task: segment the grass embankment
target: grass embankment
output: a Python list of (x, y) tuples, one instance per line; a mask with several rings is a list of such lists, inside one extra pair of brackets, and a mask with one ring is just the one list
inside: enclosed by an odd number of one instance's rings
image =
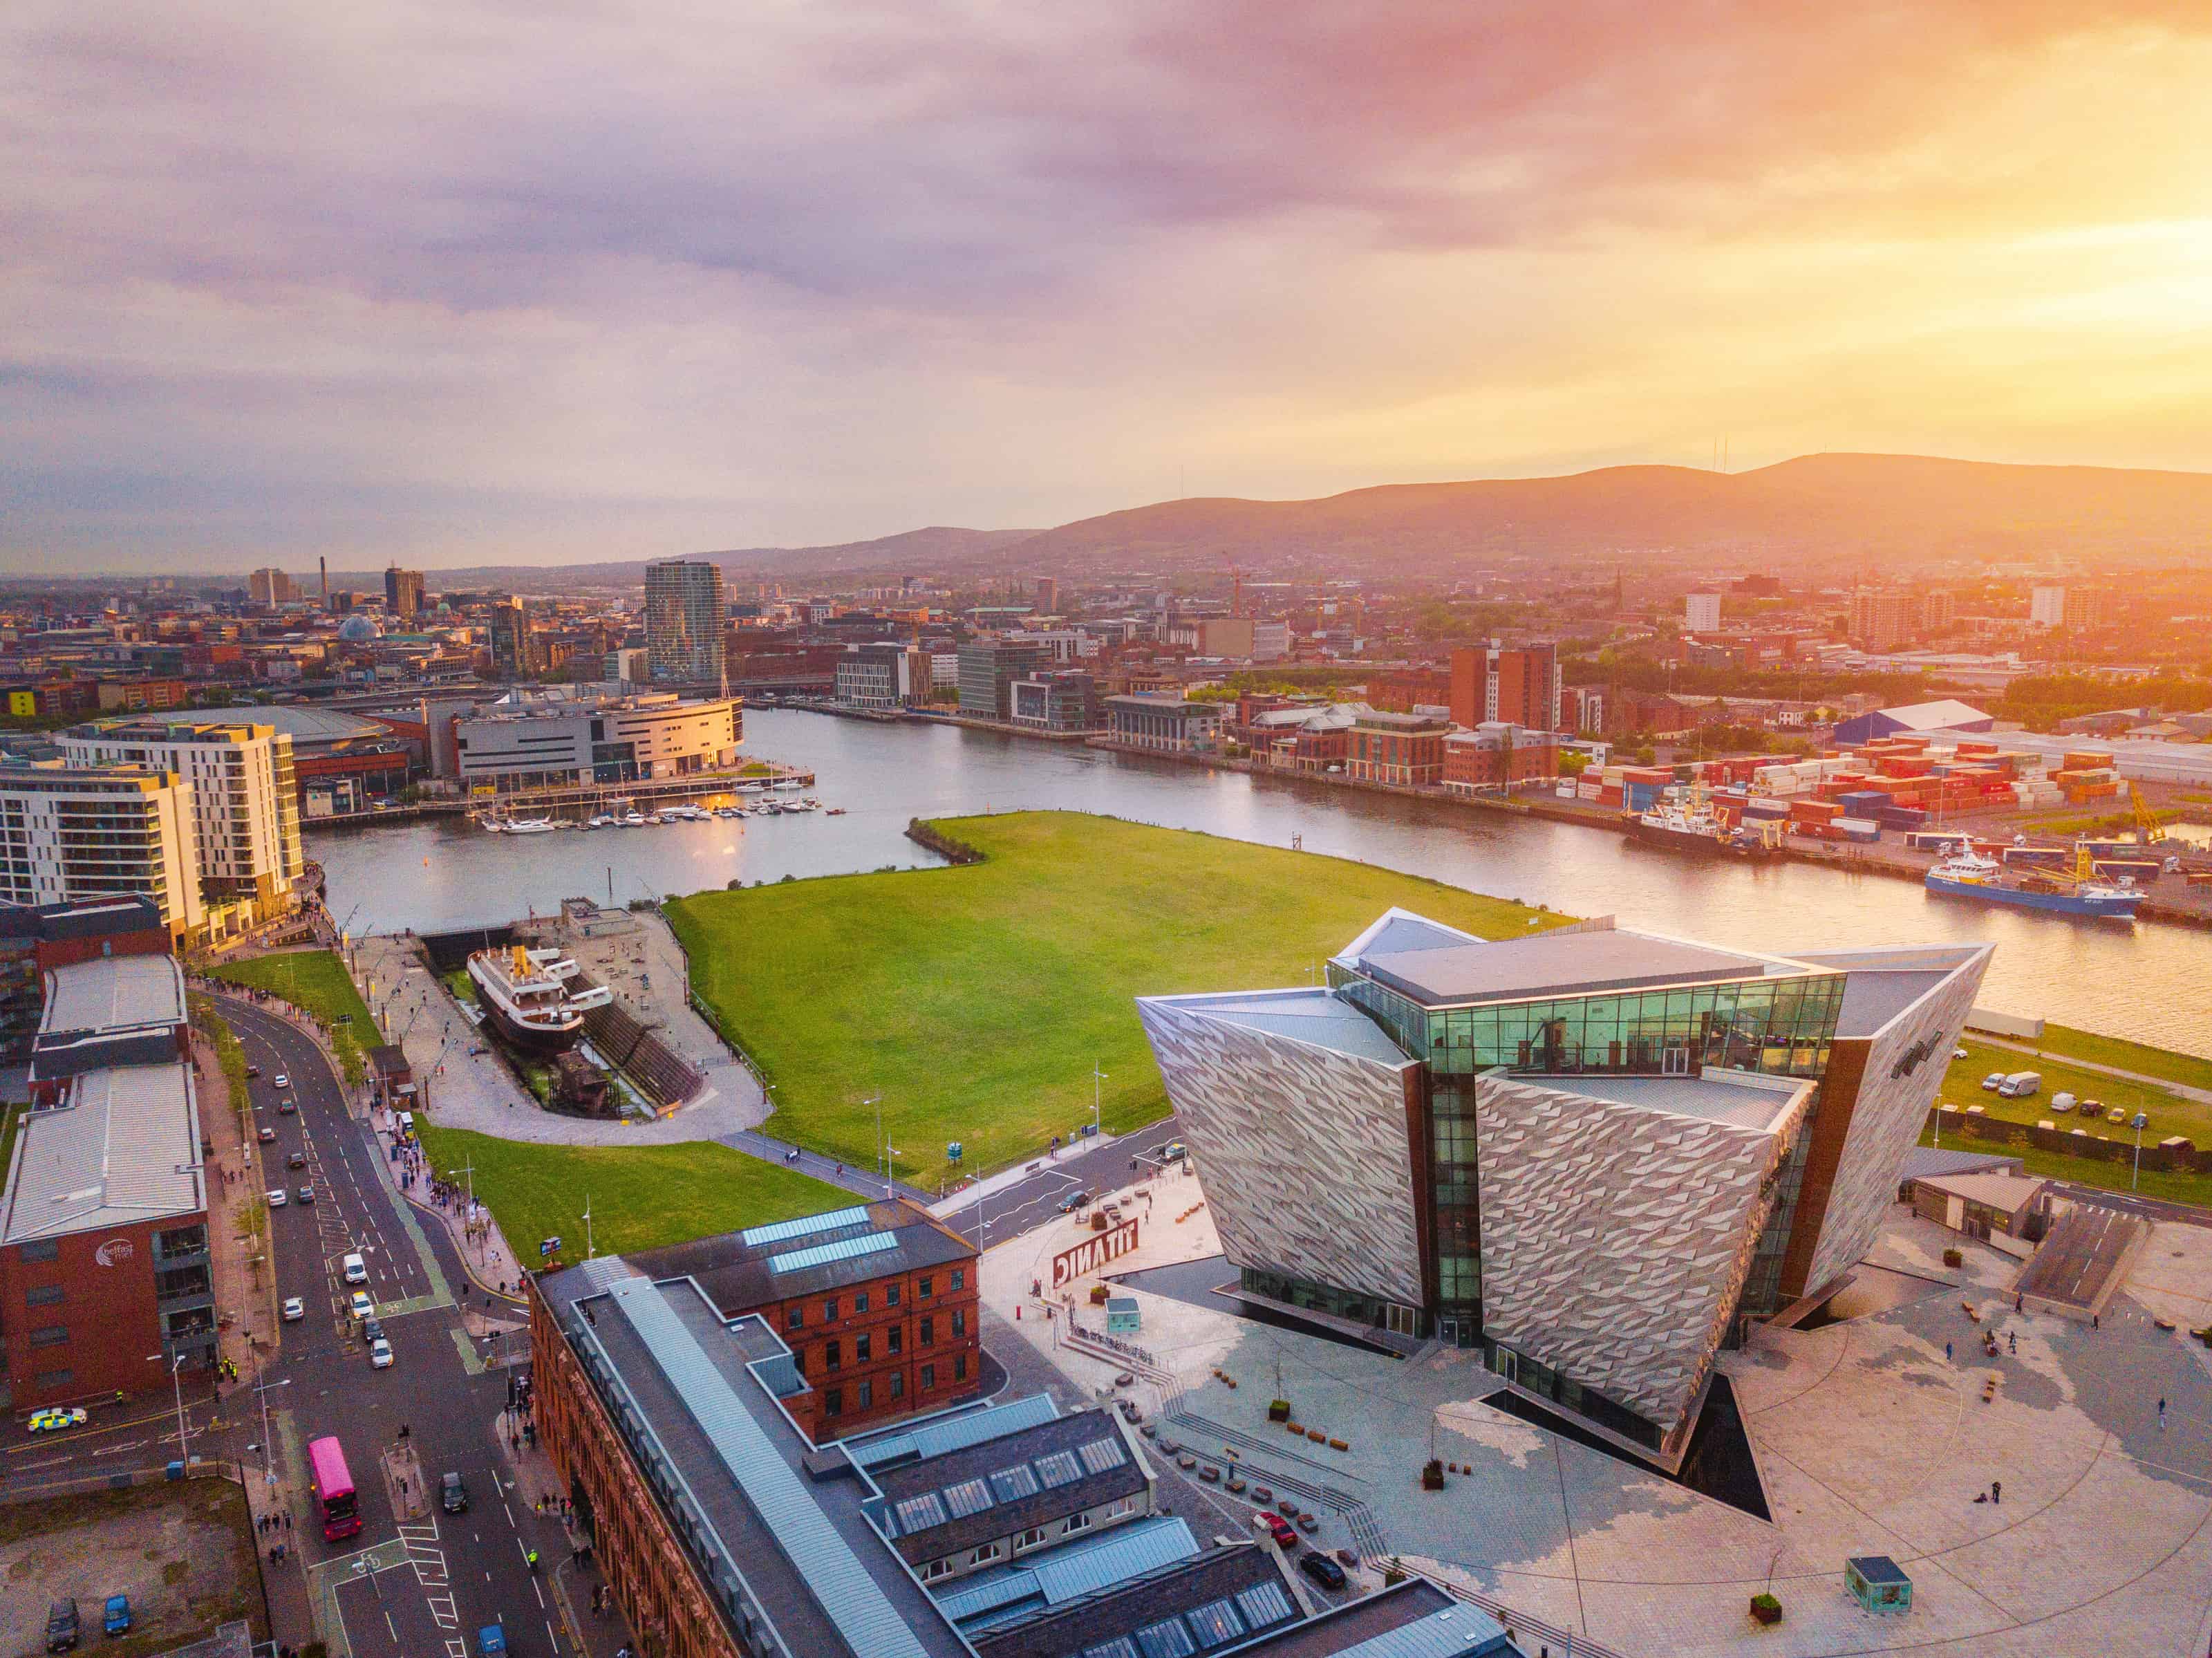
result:
[(339, 958), (328, 949), (274, 954), (214, 966), (210, 976), (279, 997), (317, 1017), (327, 1027), (349, 1084), (358, 1084), (365, 1075), (364, 1049), (382, 1044), (383, 1038)]
[[(2052, 1097), (2062, 1091), (2122, 1110), (2129, 1119), (2140, 1111), (2149, 1119), (2142, 1139), (2146, 1148), (2169, 1136), (2183, 1136), (2201, 1148), (2212, 1144), (2212, 1106), (2183, 1098), (2160, 1087), (2112, 1077), (1968, 1036), (1960, 1043), (1967, 1057), (1951, 1063), (1938, 1099), (1964, 1112), (1968, 1106), (1980, 1105), (1988, 1118), (2029, 1125), (2048, 1120), (2064, 1131), (2078, 1127), (2133, 1149), (2135, 1134), (2126, 1120), (2085, 1119), (2078, 1109), (2062, 1114), (2052, 1110)], [(1960, 1133), (1949, 1137), (1954, 1146), (2020, 1155), (2029, 1173), (2106, 1189), (2128, 1190), (2130, 1185), (2131, 1161), (2069, 1156), (2031, 1147), (1981, 1141)], [(2146, 1170), (2135, 1188), (2148, 1197), (2212, 1206), (2212, 1174)], [(2106, 1058), (2106, 1047), (2131, 1051), (2136, 1062), (2125, 1067), (2149, 1073), (2159, 1061), (2166, 1071), (2186, 1073), (2202, 1061), (2086, 1033), (2066, 1031), (2061, 1037), (2081, 1039), (2100, 1063), (2121, 1064)], [(2039, 1094), (2025, 1099), (2011, 1100), (1981, 1089), (1979, 1082), (1991, 1072), (2036, 1071), (2043, 1081)], [(1933, 1134), (1923, 1133), (1922, 1144), (1932, 1143)]]
[(1168, 1103), (1133, 1003), (1138, 995), (1308, 984), (1325, 960), (1395, 904), (1486, 937), (1512, 937), (1567, 918), (1371, 865), (1071, 813), (1024, 813), (938, 821), (934, 827), (984, 853), (983, 863), (960, 868), (818, 879), (672, 900), (667, 914), (690, 955), (694, 988), (778, 1087), (771, 1131), (866, 1169), (877, 1160), (874, 1108), (861, 1102), (878, 1092), (898, 1173), (933, 1186), (946, 1167), (945, 1143), (960, 1141), (975, 1172), (1041, 1151), (1050, 1139), (1092, 1121), (1094, 1064), (1108, 1074), (1099, 1094), (1105, 1129), (1133, 1130), (1164, 1114)]
[(525, 1265), (532, 1265), (539, 1240), (556, 1234), (563, 1240), (562, 1259), (574, 1262), (585, 1257), (583, 1211), (589, 1200), (592, 1241), (600, 1254), (645, 1249), (839, 1207), (860, 1201), (844, 1190), (712, 1142), (622, 1148), (526, 1144), (467, 1131), (441, 1127), (417, 1118), (433, 1168), (459, 1184), (467, 1178), (450, 1173), (473, 1164), (474, 1189)]

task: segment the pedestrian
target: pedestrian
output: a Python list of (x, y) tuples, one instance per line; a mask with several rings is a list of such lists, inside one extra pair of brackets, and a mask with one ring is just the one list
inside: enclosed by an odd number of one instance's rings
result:
[(289, 1511), (283, 1516), (284, 1528), (289, 1536), (293, 1528), (292, 1516)]
[(1953, 1361), (1953, 1342), (1947, 1340), (1945, 1350), (1947, 1362)]
[(2100, 1330), (2100, 1314), (2093, 1313), (2093, 1330)]
[(2009, 1352), (2015, 1356), (2017, 1352), (2017, 1332), (2008, 1332), (2008, 1338)]
[(2161, 1395), (2157, 1402), (2157, 1412), (2160, 1429), (2163, 1430), (2166, 1424), (2166, 1402)]
[(1990, 1490), (1991, 1501), (1993, 1504), (2001, 1504), (2001, 1497), (2002, 1485), (2001, 1481), (1993, 1480)]

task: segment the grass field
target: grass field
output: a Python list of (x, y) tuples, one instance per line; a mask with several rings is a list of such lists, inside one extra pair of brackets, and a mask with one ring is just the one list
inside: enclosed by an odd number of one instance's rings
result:
[(2043, 1035), (2029, 1045), (2043, 1052), (2132, 1071), (2202, 1089), (2212, 1090), (2212, 1060), (2057, 1025), (2046, 1024)]
[[(362, 1079), (362, 1049), (382, 1044), (383, 1037), (335, 952), (320, 949), (274, 954), (212, 967), (210, 976), (276, 996), (319, 1017), (331, 1027), (349, 1083), (357, 1083)], [(341, 1021), (349, 1015), (350, 1024)]]
[[(2027, 1173), (2102, 1189), (2124, 1191), (2130, 1190), (2130, 1162), (2063, 1155), (2026, 1144), (2006, 1144), (1967, 1137), (1946, 1131), (1942, 1143), (1948, 1149), (1982, 1151), (2020, 1158)], [(2212, 1206), (2212, 1175), (2143, 1170), (2135, 1189), (2146, 1197), (2201, 1206)], [(1925, 1146), (1935, 1143), (1932, 1132), (1923, 1131), (1919, 1143)]]
[(933, 1186), (946, 1167), (945, 1143), (962, 1141), (971, 1170), (1001, 1165), (1092, 1120), (1094, 1064), (1108, 1074), (1099, 1093), (1105, 1129), (1134, 1129), (1164, 1114), (1168, 1104), (1133, 1004), (1137, 995), (1300, 984), (1392, 904), (1416, 909), (1485, 937), (1522, 936), (1534, 919), (1555, 924), (1567, 918), (1373, 866), (1072, 813), (1026, 813), (939, 821), (936, 827), (986, 854), (982, 863), (960, 868), (827, 878), (678, 899), (666, 909), (690, 954), (694, 988), (777, 1086), (772, 1132), (865, 1167), (878, 1155), (871, 1094), (878, 1093), (898, 1173)]
[(578, 1147), (522, 1143), (437, 1125), (417, 1118), (431, 1165), (442, 1176), (472, 1164), (475, 1194), (489, 1206), (507, 1240), (530, 1265), (540, 1240), (556, 1235), (563, 1239), (562, 1258), (572, 1263), (585, 1258), (585, 1202), (592, 1210), (592, 1240), (599, 1254), (647, 1249), (858, 1202), (844, 1190), (711, 1142), (632, 1147)]

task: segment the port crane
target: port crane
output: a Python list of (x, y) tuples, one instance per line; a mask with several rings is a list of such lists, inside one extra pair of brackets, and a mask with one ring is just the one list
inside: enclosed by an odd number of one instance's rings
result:
[(2160, 842), (2167, 838), (2165, 826), (2154, 811), (2151, 808), (2138, 783), (2130, 779), (2128, 785), (2136, 823), (2141, 842), (2147, 845)]

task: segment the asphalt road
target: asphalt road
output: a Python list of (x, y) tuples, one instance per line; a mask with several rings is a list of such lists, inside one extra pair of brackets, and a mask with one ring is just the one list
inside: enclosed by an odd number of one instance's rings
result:
[(945, 1217), (950, 1224), (982, 1248), (1005, 1242), (1056, 1217), (1067, 1197), (1079, 1191), (1095, 1197), (1132, 1184), (1147, 1162), (1156, 1167), (1169, 1145), (1182, 1138), (1178, 1120), (1172, 1116), (1103, 1145), (1040, 1156), (1029, 1166), (1034, 1171), (1021, 1181), (981, 1198)]
[(2212, 1228), (2212, 1209), (2126, 1192), (2061, 1181), (2056, 1183), (2066, 1196), (2086, 1206), (2115, 1210), (2148, 1220)]

